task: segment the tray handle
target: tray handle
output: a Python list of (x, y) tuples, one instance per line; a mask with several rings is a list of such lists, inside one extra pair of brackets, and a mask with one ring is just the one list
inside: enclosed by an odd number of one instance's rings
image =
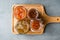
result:
[(48, 19), (48, 23), (60, 23), (60, 17), (55, 17), (49, 16)]

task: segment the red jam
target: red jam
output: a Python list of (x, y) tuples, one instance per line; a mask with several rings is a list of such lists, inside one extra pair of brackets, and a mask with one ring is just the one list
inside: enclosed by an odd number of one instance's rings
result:
[(31, 21), (31, 28), (34, 30), (38, 30), (40, 27), (40, 22), (38, 20), (35, 20)]

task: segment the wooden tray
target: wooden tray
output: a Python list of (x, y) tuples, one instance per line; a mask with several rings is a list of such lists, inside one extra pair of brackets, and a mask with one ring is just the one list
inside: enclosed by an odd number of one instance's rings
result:
[[(46, 15), (46, 13), (44, 9), (44, 6), (40, 4), (21, 4), (17, 5), (13, 5), (12, 10), (14, 6), (23, 6), (28, 9), (31, 8), (39, 9), (37, 10), (41, 12), (42, 19), (44, 20), (44, 27), (39, 31), (41, 32), (34, 32), (30, 31), (27, 33), (25, 34), (43, 34), (45, 26), (46, 26), (46, 24), (54, 22), (58, 22), (56, 23), (60, 22), (60, 17), (53, 17)], [(14, 17), (13, 12), (12, 14), (12, 33), (15, 34), (20, 34), (15, 30), (14, 25), (15, 25), (17, 21)]]

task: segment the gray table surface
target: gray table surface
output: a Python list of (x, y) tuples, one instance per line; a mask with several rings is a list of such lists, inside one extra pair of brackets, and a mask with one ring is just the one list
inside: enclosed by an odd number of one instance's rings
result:
[(11, 23), (12, 19), (11, 20), (12, 16), (12, 14), (11, 16), (12, 12), (12, 9), (11, 8), (13, 4), (25, 4), (23, 3), (28, 4), (43, 4), (45, 7), (47, 14), (47, 15), (52, 16), (60, 16), (60, 0), (0, 0), (0, 40), (60, 40), (60, 23), (52, 23), (47, 25), (45, 31), (45, 33), (41, 35), (15, 35), (11, 33), (11, 29), (12, 25), (11, 27), (12, 23), (11, 25), (12, 21)]

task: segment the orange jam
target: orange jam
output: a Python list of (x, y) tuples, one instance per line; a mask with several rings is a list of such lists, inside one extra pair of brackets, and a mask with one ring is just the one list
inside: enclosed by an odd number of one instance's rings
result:
[(26, 8), (25, 8), (22, 6), (16, 6), (16, 8), (15, 6), (13, 10), (15, 17), (19, 20), (21, 20), (25, 18), (26, 16)]

